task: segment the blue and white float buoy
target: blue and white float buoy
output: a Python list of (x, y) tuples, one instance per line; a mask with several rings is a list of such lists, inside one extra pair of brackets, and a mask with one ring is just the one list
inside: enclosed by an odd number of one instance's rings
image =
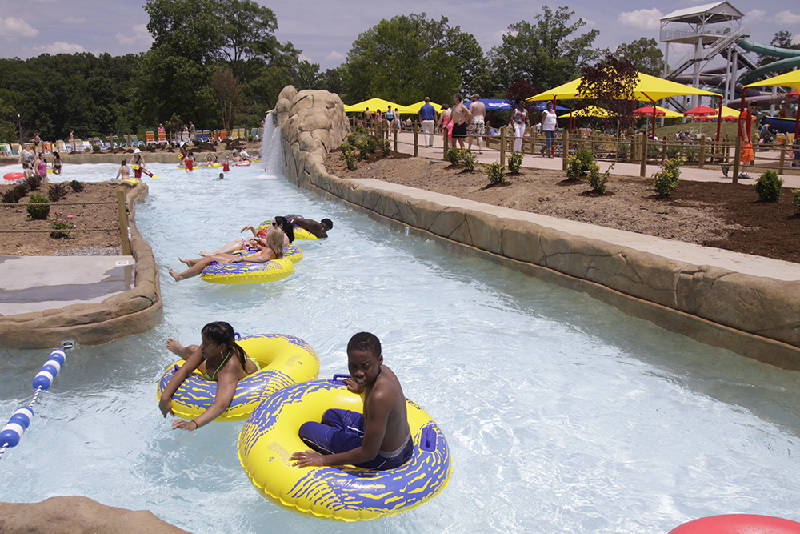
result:
[(19, 442), (25, 430), (29, 427), (34, 414), (33, 406), (37, 400), (39, 393), (43, 390), (49, 390), (66, 359), (66, 351), (74, 347), (74, 343), (70, 341), (64, 341), (61, 349), (52, 350), (48, 359), (34, 378), (32, 384), (34, 391), (32, 399), (27, 406), (17, 409), (11, 416), (8, 422), (0, 431), (0, 458), (7, 448), (15, 447)]

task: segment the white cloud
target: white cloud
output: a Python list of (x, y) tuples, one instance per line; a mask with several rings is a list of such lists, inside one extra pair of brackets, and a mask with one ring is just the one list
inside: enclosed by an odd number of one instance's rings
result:
[(754, 9), (746, 12), (745, 17), (748, 23), (756, 22), (764, 19), (767, 13), (763, 10), (758, 9)]
[(120, 32), (115, 34), (115, 38), (121, 45), (130, 47), (141, 46), (148, 46), (152, 41), (152, 36), (147, 29), (145, 24), (134, 25), (129, 31), (122, 33)]
[(39, 34), (39, 31), (31, 26), (21, 18), (11, 17), (4, 18), (0, 16), (0, 36), (8, 38), (19, 37), (33, 37)]
[(796, 34), (792, 37), (792, 44), (800, 44), (800, 33)]
[(651, 9), (641, 9), (619, 13), (618, 18), (619, 22), (624, 25), (644, 29), (658, 29), (660, 26), (660, 20), (663, 16), (663, 14), (658, 8)]
[(346, 56), (340, 52), (333, 50), (325, 57), (325, 61), (331, 63), (343, 62)]
[(49, 54), (53, 55), (58, 54), (69, 54), (86, 52), (86, 49), (82, 45), (61, 41), (57, 41), (50, 44), (34, 47), (33, 51), (35, 55), (42, 54)]
[(779, 23), (789, 25), (793, 25), (800, 24), (800, 13), (795, 13), (789, 10), (784, 10), (775, 15), (774, 20)]

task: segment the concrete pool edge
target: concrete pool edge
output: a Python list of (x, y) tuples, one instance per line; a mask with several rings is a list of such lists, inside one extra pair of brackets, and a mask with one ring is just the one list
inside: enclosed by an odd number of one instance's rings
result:
[(161, 321), (162, 306), (157, 267), (151, 247), (141, 236), (135, 224), (135, 203), (147, 197), (148, 189), (144, 183), (133, 186), (127, 186), (126, 199), (129, 211), (129, 231), (132, 255), (135, 261), (133, 288), (113, 295), (98, 303), (76, 304), (46, 310), (15, 315), (0, 315), (0, 346), (17, 349), (49, 348), (59, 345), (63, 339), (72, 339), (82, 344), (95, 345), (148, 330)]
[(494, 206), (467, 203), (460, 199), (373, 180), (343, 179), (328, 173), (323, 163), (324, 154), (340, 144), (347, 134), (347, 124), (340, 98), (325, 91), (297, 91), (289, 85), (279, 95), (276, 112), (282, 135), (282, 150), (286, 177), (292, 182), (305, 187), (312, 187), (374, 213), (511, 262), (531, 273), (560, 285), (585, 292), (628, 313), (710, 345), (722, 347), (746, 356), (787, 369), (800, 370), (800, 322), (796, 318), (800, 303), (800, 280), (782, 280), (738, 272), (734, 270), (678, 260), (653, 252), (647, 252), (597, 238), (589, 238), (529, 220), (522, 211), (516, 218), (506, 209), (499, 215)]

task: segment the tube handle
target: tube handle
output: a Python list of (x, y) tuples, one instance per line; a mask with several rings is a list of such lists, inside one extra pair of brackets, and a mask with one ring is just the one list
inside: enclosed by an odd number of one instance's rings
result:
[(350, 378), (350, 374), (334, 374), (333, 378), (332, 379), (333, 382), (339, 382), (343, 384), (345, 383), (344, 380)]

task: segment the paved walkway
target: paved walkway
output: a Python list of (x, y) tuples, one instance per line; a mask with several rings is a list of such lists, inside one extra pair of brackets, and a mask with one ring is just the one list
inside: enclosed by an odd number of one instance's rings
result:
[[(682, 167), (680, 179), (693, 181), (731, 183), (731, 178), (724, 177), (719, 166), (715, 165), (702, 169), (691, 167)], [(522, 167), (555, 170), (561, 170), (562, 162), (560, 158), (546, 158), (536, 155), (524, 154)], [(425, 158), (443, 160), (442, 135), (434, 135), (434, 148), (423, 147), (424, 136), (419, 133), (419, 156)], [(616, 175), (639, 176), (640, 170), (640, 163), (624, 163), (618, 162), (610, 173)], [(407, 132), (401, 132), (398, 136), (398, 151), (402, 153), (413, 154), (413, 133)], [(499, 150), (483, 148), (483, 155), (476, 155), (479, 163), (491, 163), (499, 161)], [(782, 175), (785, 187), (800, 188), (800, 175)], [(647, 165), (646, 176), (650, 177), (660, 169), (658, 165), (651, 164)], [(601, 171), (605, 172), (610, 165), (610, 162), (598, 162)], [(756, 173), (750, 173), (752, 180), (740, 180), (740, 183), (755, 183)], [(473, 145), (473, 153), (478, 149)], [(741, 170), (747, 172), (746, 167)]]
[(134, 260), (132, 256), (0, 256), (0, 315), (14, 315), (67, 306), (71, 304), (100, 302), (111, 296), (132, 288), (134, 284)]

